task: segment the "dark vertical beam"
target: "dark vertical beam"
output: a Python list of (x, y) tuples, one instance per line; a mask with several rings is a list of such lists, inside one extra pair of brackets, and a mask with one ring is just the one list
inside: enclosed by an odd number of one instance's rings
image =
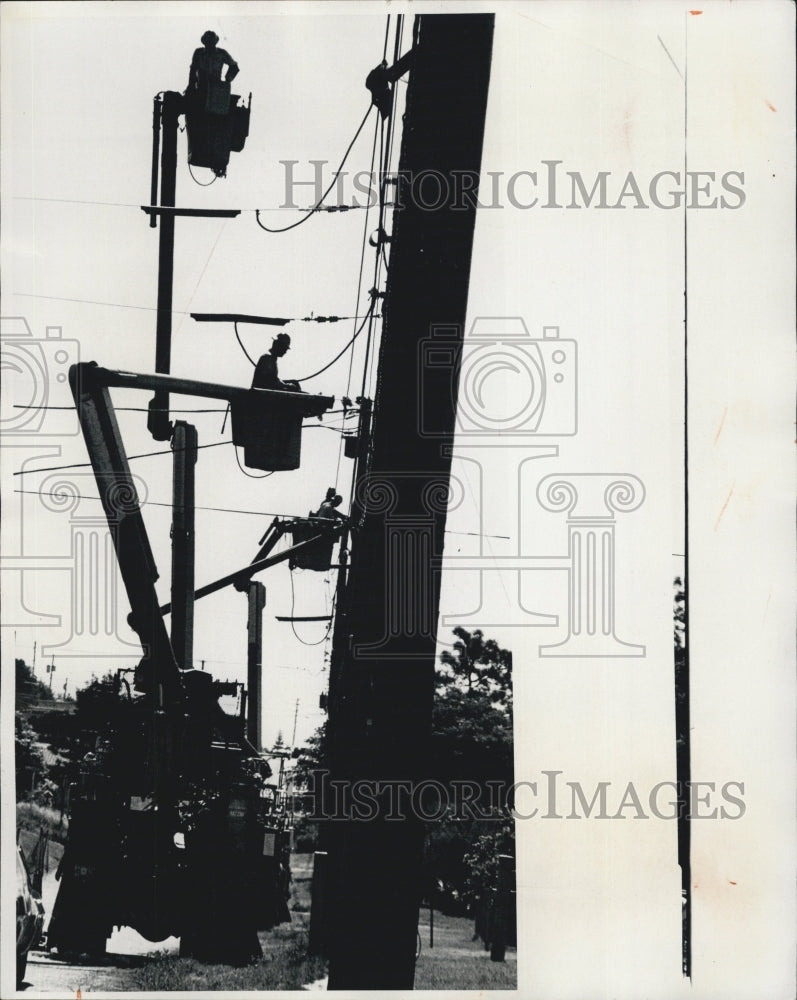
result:
[(140, 508), (137, 492), (107, 388), (97, 381), (91, 363), (71, 366), (69, 380), (82, 430), (131, 608), (130, 625), (138, 633), (145, 655), (153, 665), (157, 706), (169, 708), (178, 704), (181, 698), (179, 671), (159, 605), (155, 585), (158, 575)]
[(173, 455), (172, 571), (171, 580), (171, 642), (178, 665), (185, 670), (193, 668), (193, 649), (195, 565), (195, 469), (197, 458), (197, 432), (195, 426), (179, 420), (175, 423), (172, 441)]
[[(339, 545), (339, 569), (337, 581), (335, 604), (335, 623), (330, 661), (330, 674), (328, 690), (328, 706), (327, 737), (328, 743), (333, 743), (336, 738), (333, 734), (335, 726), (343, 721), (343, 715), (337, 708), (340, 689), (339, 680), (344, 660), (350, 646), (349, 601), (351, 595), (348, 585), (350, 540), (358, 533), (364, 514), (362, 502), (367, 479), (373, 405), (370, 399), (362, 397), (357, 400), (359, 407), (357, 439), (357, 452), (355, 460), (349, 520), (344, 526)], [(327, 825), (322, 823), (319, 830), (322, 847), (326, 843)]]
[(328, 919), (327, 913), (328, 895), (328, 856), (326, 852), (316, 850), (313, 857), (313, 866), (311, 888), (311, 912), (309, 928), (308, 950), (311, 955), (326, 956), (326, 931)]
[(676, 587), (680, 584), (683, 589), (675, 594), (676, 621), (678, 616), (678, 607), (681, 602), (681, 620), (683, 628), (680, 638), (676, 632), (674, 648), (675, 686), (676, 760), (678, 793), (677, 845), (678, 849), (678, 861), (681, 873), (682, 935), (682, 973), (685, 978), (691, 978), (691, 914), (692, 892), (691, 857), (691, 824), (690, 820), (691, 798), (690, 790), (691, 774), (691, 747), (688, 598), (685, 580), (676, 580)]
[[(167, 213), (160, 217), (158, 273), (158, 292), (156, 322), (156, 372), (166, 374), (170, 372), (175, 220), (174, 216)], [(162, 141), (161, 155), (160, 202), (161, 207), (174, 207), (176, 195), (177, 150), (178, 118), (183, 109), (183, 96), (175, 92), (166, 92), (163, 96), (161, 107)], [(168, 413), (169, 403), (168, 392), (157, 391), (150, 403), (148, 428), (155, 440), (168, 440), (171, 435), (171, 426)]]
[(248, 626), (247, 669), (248, 708), (247, 721), (247, 739), (258, 751), (262, 750), (262, 619), (266, 598), (266, 588), (261, 582), (251, 581), (248, 587)]
[[(158, 202), (158, 165), (160, 138), (161, 118), (161, 101), (160, 96), (155, 96), (153, 103), (153, 132), (152, 155), (150, 206), (156, 206)], [(157, 216), (153, 213), (150, 217), (150, 228), (156, 228), (157, 224)]]
[[(360, 486), (363, 515), (353, 540), (347, 599), (346, 635), (336, 636), (335, 649), (344, 651), (330, 702), (330, 776), (347, 784), (363, 780), (414, 783), (429, 773), (439, 582), (433, 563), (442, 551), (457, 395), (457, 366), (453, 365), (444, 391), (424, 377), (418, 366), (423, 346), (435, 325), (444, 325), (459, 344), (465, 319), (475, 217), (475, 195), (480, 170), (492, 47), (493, 15), (462, 15), (419, 15), (415, 20), (416, 53), (408, 84), (390, 261), (367, 481)], [(378, 818), (365, 822), (352, 819), (328, 824), (331, 889), (329, 989), (409, 989), (413, 988), (418, 915), (422, 896), (423, 822), (412, 814), (408, 795), (399, 795), (395, 818), (388, 819), (388, 796), (378, 796)], [(474, 182), (471, 197), (462, 198), (462, 171)], [(443, 179), (421, 192), (418, 182), (422, 174)], [(418, 414), (424, 414), (432, 435), (422, 433)]]

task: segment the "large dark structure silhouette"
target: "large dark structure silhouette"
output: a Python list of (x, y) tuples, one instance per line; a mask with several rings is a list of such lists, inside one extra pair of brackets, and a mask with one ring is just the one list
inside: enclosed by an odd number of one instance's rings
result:
[[(414, 20), (415, 49), (408, 84), (387, 289), (382, 309), (384, 319), (368, 466), (358, 468), (358, 495), (352, 510), (353, 532), (351, 566), (336, 617), (329, 695), (330, 777), (347, 782), (390, 779), (417, 783), (427, 769), (434, 689), (439, 580), (433, 562), (442, 552), (457, 397), (456, 375), (443, 383), (422, 376), (419, 366), (422, 345), (436, 326), (445, 326), (459, 345), (465, 320), (476, 207), (473, 197), (461, 198), (463, 172), (478, 189), (492, 49), (493, 15), (420, 15)], [(407, 989), (413, 987), (424, 829), (411, 815), (386, 820), (388, 802), (382, 796), (376, 820), (327, 822), (324, 836), (330, 866), (329, 989)], [(420, 177), (435, 172), (441, 178), (433, 209), (421, 203)], [(425, 437), (418, 423), (419, 414), (426, 413), (437, 433)]]

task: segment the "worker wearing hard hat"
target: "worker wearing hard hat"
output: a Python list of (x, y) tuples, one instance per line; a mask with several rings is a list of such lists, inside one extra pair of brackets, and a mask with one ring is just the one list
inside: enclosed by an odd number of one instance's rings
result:
[(285, 355), (290, 348), (290, 336), (284, 332), (278, 334), (273, 340), (269, 353), (261, 356), (256, 366), (251, 388), (262, 389), (296, 391), (299, 387), (295, 381), (283, 381), (279, 379), (277, 360)]
[[(203, 110), (211, 114), (226, 114), (229, 108), (230, 92), (230, 84), (239, 71), (239, 67), (226, 50), (217, 47), (219, 36), (214, 31), (206, 31), (201, 38), (203, 47), (194, 50), (189, 75), (189, 81), (185, 96)], [(226, 65), (226, 76), (222, 80), (222, 71)]]
[(325, 520), (346, 520), (345, 515), (336, 509), (342, 502), (342, 497), (336, 493), (335, 488), (333, 487), (327, 490), (326, 496), (319, 509), (311, 514), (311, 518)]

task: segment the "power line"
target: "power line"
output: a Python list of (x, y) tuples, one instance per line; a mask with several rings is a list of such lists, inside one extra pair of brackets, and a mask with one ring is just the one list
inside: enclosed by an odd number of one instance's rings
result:
[(291, 628), (296, 639), (305, 646), (317, 646), (327, 641), (330, 634), (333, 620), (334, 620), (334, 603), (331, 617), (324, 634), (319, 641), (309, 642), (301, 638), (296, 630), (294, 618), (295, 602), (294, 571), (290, 569), (291, 593)]
[(38, 202), (65, 203), (71, 204), (88, 205), (112, 207), (128, 207), (140, 209), (140, 205), (132, 203), (121, 203), (97, 201), (92, 200), (59, 198), (35, 196), (14, 196), (14, 200), (22, 200)]
[[(228, 513), (262, 517), (279, 517), (285, 519), (304, 519), (304, 515), (255, 510), (196, 505), (194, 510)], [(68, 492), (17, 489), (13, 493), (40, 496), (50, 496), (62, 499), (69, 499), (86, 500), (102, 502), (102, 497)], [(509, 539), (511, 536), (498, 535), (474, 532), (462, 532), (445, 529), (446, 534), (468, 535), (475, 537)], [(171, 503), (154, 501), (147, 498), (142, 502), (141, 506), (156, 506), (170, 508), (175, 506)]]
[[(55, 301), (70, 302), (78, 304), (86, 304), (107, 307), (157, 312), (157, 308), (130, 304), (85, 299), (32, 293), (14, 292), (13, 294), (22, 297)], [(316, 316), (311, 314), (310, 316), (300, 317), (289, 317), (284, 319), (285, 325), (292, 323), (315, 323), (319, 324), (361, 319), (361, 315), (348, 316), (322, 315)], [(174, 315), (195, 315), (191, 310), (178, 310), (174, 309), (169, 311)]]
[[(40, 473), (87, 467), (91, 466), (92, 462), (86, 462), (82, 463), (74, 463), (52, 467), (18, 470), (13, 473), (14, 476), (18, 476), (33, 473)], [(126, 456), (128, 461), (136, 459), (180, 452), (188, 449), (165, 449), (156, 451)], [(197, 450), (231, 444), (231, 441), (221, 441), (201, 445), (197, 445)]]
[(241, 339), (238, 329), (238, 325), (237, 320), (234, 324), (234, 329), (236, 338), (240, 347), (247, 359), (253, 367), (256, 367), (256, 362), (252, 359), (247, 350)]
[[(189, 413), (197, 414), (226, 412), (225, 410), (213, 408), (172, 408), (124, 407), (116, 406), (114, 412), (156, 412)], [(47, 410), (75, 411), (75, 406), (38, 405), (34, 404), (13, 404), (13, 408), (20, 409)]]
[[(176, 408), (120, 407), (116, 406), (114, 412), (135, 412), (148, 413), (152, 412), (206, 414), (226, 413), (228, 408)], [(13, 404), (13, 408), (39, 411), (45, 410), (70, 411), (75, 411), (75, 406), (65, 406), (26, 404)], [(324, 416), (329, 416), (339, 414), (344, 414), (348, 417), (355, 415), (360, 411), (355, 407), (347, 409), (338, 409), (325, 411)], [(320, 426), (314, 423), (303, 423), (304, 427)], [(319, 425), (327, 427), (329, 425)], [(343, 430), (347, 428), (337, 428)]]
[[(107, 302), (66, 297), (29, 293), (15, 292), (14, 295), (21, 297), (85, 304), (145, 311), (157, 311), (157, 307), (150, 307), (112, 302)], [(184, 315), (189, 315), (188, 310), (170, 310), (171, 314)]]
[(300, 219), (288, 226), (279, 228), (266, 227), (259, 219), (260, 212), (258, 208), (255, 212), (255, 219), (260, 228), (271, 233), (279, 233), (286, 232), (300, 226), (320, 210), (323, 202), (334, 186), (341, 171), (370, 114), (373, 104), (369, 106), (334, 175), (332, 182), (314, 207)]
[[(298, 519), (303, 517), (302, 515), (258, 510), (238, 509), (210, 506), (195, 505), (195, 509), (213, 512), (219, 512), (239, 514), (263, 517), (279, 517), (285, 519)], [(66, 492), (31, 490), (18, 489), (13, 491), (14, 493), (43, 496), (51, 496), (63, 499), (70, 499), (102, 501), (103, 497)], [(155, 506), (173, 508), (175, 504), (147, 499), (140, 506)]]
[[(247, 212), (256, 213), (295, 211), (312, 213), (317, 211), (331, 213), (365, 209), (367, 205), (352, 204), (348, 205), (313, 206), (297, 208), (290, 206), (278, 206), (262, 208), (249, 208), (239, 209), (241, 213)], [(70, 199), (39, 196), (14, 196), (14, 200), (23, 200), (35, 202), (72, 204), (107, 207), (126, 207), (136, 209), (140, 211), (141, 207), (140, 203), (125, 203), (107, 202), (85, 199)], [(197, 181), (200, 186), (211, 186), (203, 185)]]
[(336, 362), (350, 349), (368, 321), (373, 311), (374, 307), (375, 298), (372, 298), (371, 305), (360, 326), (355, 332), (351, 338), (341, 351), (329, 362), (323, 367), (310, 375), (294, 380), (300, 383), (311, 379), (322, 373), (331, 367)]
[[(369, 198), (363, 229), (356, 296), (355, 301), (355, 312), (359, 310), (367, 241), (368, 227), (371, 205)], [(374, 134), (369, 172), (369, 177), (373, 177), (373, 173), (376, 154), (376, 146), (379, 134), (379, 125), (378, 120), (374, 130)], [(334, 484), (337, 489), (343, 452), (343, 441), (341, 440), (338, 451)], [(354, 361), (354, 352), (352, 351), (350, 358), (349, 368), (347, 376), (346, 395), (349, 396), (350, 392)], [(385, 57), (390, 20), (390, 16), (388, 13), (386, 23), (386, 34), (383, 49), (383, 61)]]

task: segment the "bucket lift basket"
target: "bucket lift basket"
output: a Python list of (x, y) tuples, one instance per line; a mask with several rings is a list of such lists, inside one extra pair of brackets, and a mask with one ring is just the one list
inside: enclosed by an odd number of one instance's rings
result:
[[(227, 95), (219, 94), (220, 100), (207, 101), (204, 107), (189, 107), (186, 112), (186, 120), (188, 143), (188, 161), (191, 166), (211, 168), (219, 177), (225, 175), (231, 152), (242, 152), (248, 135), (251, 107), (251, 93), (248, 104), (244, 104), (239, 95), (230, 95), (227, 84)], [(216, 87), (224, 88), (223, 82)]]
[(325, 521), (310, 514), (308, 520), (297, 519), (289, 528), (292, 538), (292, 544), (296, 545), (322, 535), (328, 535), (328, 539), (322, 539), (315, 545), (293, 556), (290, 561), (291, 568), (305, 569), (322, 572), (327, 572), (331, 567), (333, 545), (340, 532), (335, 530), (336, 522), (332, 520)]
[(290, 471), (300, 468), (302, 423), (305, 417), (319, 415), (330, 403), (326, 397), (310, 396), (300, 392), (285, 392), (282, 399), (274, 399), (271, 393), (267, 395), (259, 390), (251, 390), (243, 400), (234, 400), (231, 404), (231, 415), (233, 442), (244, 449), (244, 461), (247, 467), (265, 471)]

